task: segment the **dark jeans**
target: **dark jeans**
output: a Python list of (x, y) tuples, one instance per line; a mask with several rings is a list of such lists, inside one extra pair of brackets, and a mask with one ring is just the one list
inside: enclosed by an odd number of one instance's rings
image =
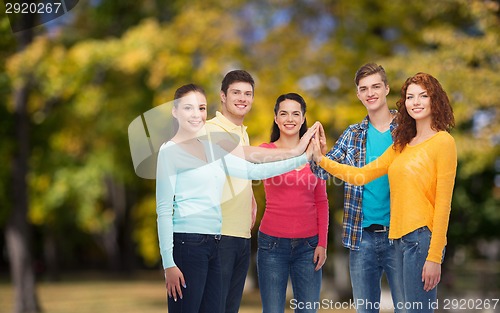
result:
[(174, 244), (173, 251), (174, 261), (183, 274), (186, 284), (186, 288), (182, 288), (183, 298), (179, 298), (175, 302), (172, 297), (168, 299), (168, 312), (173, 313), (217, 313), (221, 312), (220, 304), (221, 294), (221, 275), (220, 260), (218, 250), (220, 239), (220, 235), (216, 235), (181, 233), (174, 233)]
[(245, 282), (249, 267), (251, 251), (251, 240), (246, 238), (227, 236), (223, 235), (219, 244), (219, 254), (221, 262), (222, 280), (222, 294), (221, 301), (222, 311), (226, 313), (237, 313), (239, 309)]

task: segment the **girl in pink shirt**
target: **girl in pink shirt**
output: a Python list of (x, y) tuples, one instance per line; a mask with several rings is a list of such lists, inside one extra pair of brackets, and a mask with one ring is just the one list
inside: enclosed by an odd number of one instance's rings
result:
[[(327, 236), (329, 216), (325, 182), (314, 175), (307, 164), (302, 167), (272, 178), (264, 180), (266, 196), (266, 209), (260, 225), (258, 237), (257, 269), (263, 309), (263, 313), (284, 311), (286, 298), (286, 290), (289, 276), (291, 279), (294, 297), (288, 306), (298, 312), (316, 312), (313, 305), (320, 302), (320, 294), (322, 274), (321, 269), (326, 259)], [(306, 104), (303, 98), (295, 93), (289, 93), (278, 97), (274, 110), (275, 116), (271, 137), (271, 142), (260, 146), (272, 149), (279, 148), (293, 148), (298, 144), (301, 137), (307, 130), (307, 125), (305, 116)]]

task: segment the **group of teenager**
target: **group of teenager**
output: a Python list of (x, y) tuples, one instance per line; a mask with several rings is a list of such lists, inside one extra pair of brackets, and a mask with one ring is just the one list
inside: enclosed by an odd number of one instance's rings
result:
[(390, 91), (384, 67), (370, 62), (359, 68), (355, 76), (356, 94), (369, 113), (364, 120), (347, 128), (331, 150), (327, 149), (325, 132), (319, 121), (307, 128), (305, 99), (295, 92), (278, 96), (274, 107), (274, 119), (269, 143), (251, 147), (244, 120), (254, 101), (254, 80), (248, 72), (239, 69), (227, 73), (220, 86), (221, 111), (207, 122), (207, 102), (204, 89), (191, 83), (176, 89), (172, 114), (176, 121), (176, 135), (160, 147), (157, 165), (157, 226), (170, 312), (238, 312), (251, 257), (250, 240), (257, 210), (250, 180), (264, 180), (266, 205), (258, 232), (257, 271), (263, 313), (284, 312), (286, 305), (286, 289), (290, 278), (296, 303), (304, 303), (295, 312), (316, 312), (320, 299), (322, 268), (326, 260), (329, 208), (326, 191), (326, 180), (334, 176), (345, 181), (344, 210), (342, 244), (351, 251), (349, 266), (354, 299), (358, 312), (379, 312), (382, 274), (386, 272), (395, 312), (432, 312), (441, 275), (457, 160), (455, 143), (448, 131), (454, 126), (453, 112), (448, 98), (439, 81), (427, 73), (420, 73), (408, 78), (402, 87), (396, 110), (389, 110), (386, 98)]

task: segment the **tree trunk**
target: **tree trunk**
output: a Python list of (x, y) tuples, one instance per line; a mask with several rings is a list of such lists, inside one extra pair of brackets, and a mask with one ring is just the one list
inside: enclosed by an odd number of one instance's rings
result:
[(44, 261), (46, 267), (46, 271), (48, 280), (53, 281), (59, 281), (60, 277), (59, 266), (58, 246), (56, 237), (57, 237), (56, 233), (50, 229), (46, 229), (44, 233), (43, 247)]
[[(31, 227), (27, 221), (28, 203), (28, 195), (26, 178), (28, 173), (29, 141), (29, 119), (27, 109), (29, 94), (29, 81), (27, 81), (18, 89), (14, 90), (13, 96), (14, 100), (15, 138), (17, 145), (12, 165), (12, 169), (13, 207), (6, 226), (5, 234), (10, 266), (10, 270), (14, 288), (15, 301), (14, 308), (14, 313), (36, 313), (41, 312), (36, 293), (34, 266), (33, 265), (33, 258), (31, 254)], [(27, 30), (17, 34), (19, 42), (19, 50), (23, 50), (33, 39), (33, 34), (29, 26), (33, 24), (33, 16), (28, 15), (21, 17)]]
[(25, 313), (40, 312), (35, 286), (35, 276), (31, 251), (31, 230), (27, 220), (28, 202), (28, 196), (26, 178), (28, 171), (27, 167), (29, 151), (29, 123), (26, 109), (28, 94), (28, 87), (24, 86), (16, 91), (14, 96), (15, 106), (15, 130), (17, 146), (17, 154), (14, 158), (13, 167), (13, 208), (6, 227), (6, 243), (7, 245), (12, 278), (15, 290), (15, 313)]
[(113, 209), (115, 217), (114, 221), (109, 230), (103, 234), (103, 241), (107, 256), (109, 270), (118, 271), (128, 270), (127, 265), (129, 265), (125, 261), (128, 256), (125, 255), (126, 249), (126, 241), (124, 237), (126, 233), (127, 215), (125, 188), (121, 182), (117, 182), (113, 177), (107, 176), (105, 180), (107, 188), (108, 200), (109, 205)]

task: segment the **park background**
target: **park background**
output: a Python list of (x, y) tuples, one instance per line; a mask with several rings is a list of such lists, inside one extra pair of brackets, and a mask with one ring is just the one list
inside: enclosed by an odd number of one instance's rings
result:
[[(272, 107), (277, 96), (287, 92), (299, 92), (308, 102), (307, 121), (321, 120), (327, 131), (330, 147), (346, 127), (364, 118), (365, 110), (355, 95), (354, 74), (357, 68), (367, 62), (377, 62), (386, 68), (391, 88), (387, 103), (393, 108), (406, 78), (420, 71), (430, 73), (440, 81), (450, 97), (456, 117), (456, 126), (452, 132), (458, 148), (458, 167), (439, 299), (478, 299), (471, 307), (470, 300), (459, 312), (500, 312), (500, 303), (494, 311), (485, 300), (499, 298), (500, 283), (500, 0), (388, 1), (352, 0), (166, 1), (155, 0), (125, 1), (94, 0), (79, 2), (70, 12), (50, 22), (31, 28), (29, 16), (0, 16), (0, 231), (0, 312), (82, 312), (166, 312), (165, 294), (156, 233), (155, 182), (135, 175), (130, 153), (127, 130), (130, 122), (144, 112), (171, 100), (176, 87), (192, 81), (205, 87), (208, 95), (210, 117), (219, 107), (220, 82), (228, 71), (239, 68), (248, 70), (256, 80), (254, 106), (245, 121), (253, 145), (268, 141), (273, 117)], [(342, 184), (333, 180), (329, 182), (330, 220), (328, 259), (324, 269), (323, 298), (338, 302), (347, 301), (352, 297), (348, 273), (348, 251), (341, 247)], [(255, 268), (252, 263), (241, 312), (256, 312), (260, 310)], [(254, 187), (261, 218), (265, 204), (262, 184), (256, 182)], [(26, 23), (28, 31), (12, 32), (9, 17), (15, 22)]]

